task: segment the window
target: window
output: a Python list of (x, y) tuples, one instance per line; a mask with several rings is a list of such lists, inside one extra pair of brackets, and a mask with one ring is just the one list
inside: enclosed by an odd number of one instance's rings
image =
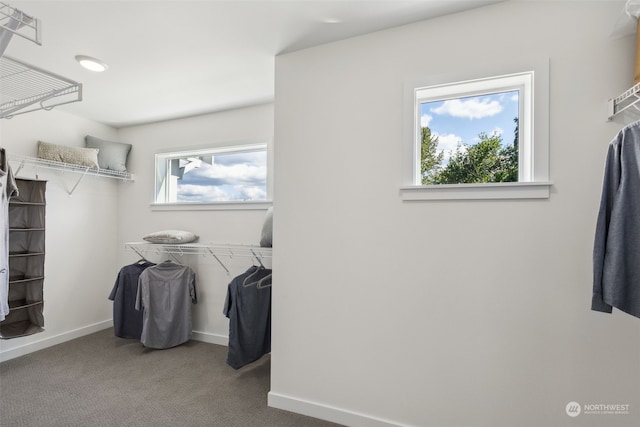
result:
[(164, 153), (156, 154), (155, 204), (181, 204), (185, 205), (230, 203), (234, 204), (264, 202), (268, 201), (267, 166), (267, 144), (257, 144)]
[(403, 199), (408, 200), (453, 198), (480, 198), (549, 197), (548, 171), (548, 65), (540, 64), (516, 72), (461, 80), (451, 78), (427, 79), (423, 82), (407, 83), (407, 109), (411, 114), (406, 114), (407, 142), (410, 146), (405, 157), (405, 185), (402, 190)]

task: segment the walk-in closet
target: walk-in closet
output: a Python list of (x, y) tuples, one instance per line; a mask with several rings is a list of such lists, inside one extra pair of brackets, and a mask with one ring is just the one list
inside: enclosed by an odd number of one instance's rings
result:
[(640, 106), (640, 0), (317, 1), (299, 0), (112, 1), (0, 0), (0, 175), (5, 249), (0, 273), (0, 425), (10, 427), (164, 426), (321, 427), (345, 426), (406, 427), (634, 427), (640, 425), (640, 344), (637, 200)]

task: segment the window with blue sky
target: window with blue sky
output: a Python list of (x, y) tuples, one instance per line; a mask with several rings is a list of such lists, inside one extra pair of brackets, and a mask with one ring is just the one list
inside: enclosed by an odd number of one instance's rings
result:
[[(201, 202), (236, 201), (261, 201), (267, 199), (266, 164), (266, 150), (259, 151), (236, 153), (228, 153), (213, 155), (210, 164), (199, 159), (182, 160), (185, 164), (185, 171), (177, 183), (177, 202)], [(192, 168), (188, 167), (196, 163)]]
[(227, 202), (251, 202), (267, 200), (267, 152), (266, 145), (261, 145), (216, 148), (190, 151), (156, 154), (156, 195), (155, 202), (160, 204), (171, 203), (185, 204)]
[(405, 81), (405, 144), (403, 150), (403, 186), (401, 192), (403, 200), (549, 198), (549, 175), (549, 58), (532, 60), (488, 65), (483, 71), (463, 70), (458, 73), (408, 77)]
[(443, 163), (446, 164), (452, 153), (459, 149), (464, 149), (464, 145), (476, 145), (479, 141), (479, 135), (483, 133), (490, 137), (499, 136), (502, 140), (503, 146), (513, 145), (516, 125), (515, 119), (519, 117), (519, 90), (511, 91), (428, 102), (421, 102), (420, 107), (420, 121), (421, 127), (429, 127), (433, 136), (438, 138), (438, 153), (444, 153)]

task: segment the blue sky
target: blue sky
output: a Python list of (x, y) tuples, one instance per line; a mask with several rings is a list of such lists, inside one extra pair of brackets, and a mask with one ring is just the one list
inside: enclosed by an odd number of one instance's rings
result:
[(214, 155), (212, 165), (202, 162), (199, 167), (194, 168), (185, 173), (182, 179), (178, 180), (178, 200), (182, 202), (204, 202), (227, 201), (260, 200), (266, 200), (266, 150), (258, 151)]
[(431, 102), (421, 104), (421, 123), (422, 127), (428, 126), (434, 136), (438, 136), (438, 151), (445, 151), (445, 159), (449, 159), (449, 153), (455, 151), (458, 143), (472, 145), (478, 142), (478, 134), (483, 132), (490, 136), (495, 133), (501, 135), (504, 144), (513, 144), (515, 124), (512, 120), (518, 116), (518, 91), (511, 91), (485, 95)]

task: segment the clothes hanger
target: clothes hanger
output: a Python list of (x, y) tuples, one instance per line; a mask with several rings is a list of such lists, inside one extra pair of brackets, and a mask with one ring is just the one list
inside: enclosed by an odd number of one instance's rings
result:
[(243, 286), (248, 287), (254, 285), (258, 288), (265, 288), (271, 286), (271, 284), (265, 285), (263, 285), (263, 283), (271, 278), (272, 274), (270, 270), (263, 266), (264, 267), (258, 267), (256, 271), (250, 275), (247, 279), (254, 276), (259, 271), (269, 271), (269, 273), (263, 277), (253, 282), (249, 282), (248, 284), (246, 278), (243, 284)]
[(268, 280), (271, 280), (272, 276), (272, 273), (271, 273), (258, 280), (256, 287), (259, 289), (267, 288), (272, 286), (272, 285), (271, 281), (269, 284), (263, 285), (263, 281), (264, 282)]
[(251, 251), (253, 255), (252, 260), (257, 261), (259, 265), (257, 267), (254, 262), (252, 267), (255, 267), (255, 271), (254, 271), (246, 277), (243, 281), (243, 286), (246, 287), (253, 285), (254, 283), (250, 282), (248, 283), (249, 279), (250, 279), (261, 271), (265, 269), (264, 265), (259, 258), (251, 248)]
[(249, 280), (259, 272), (264, 269), (264, 267), (256, 266), (254, 264), (255, 270), (256, 271), (254, 271), (246, 277), (245, 278), (243, 281), (243, 286), (246, 287), (253, 285), (256, 282), (249, 282)]

